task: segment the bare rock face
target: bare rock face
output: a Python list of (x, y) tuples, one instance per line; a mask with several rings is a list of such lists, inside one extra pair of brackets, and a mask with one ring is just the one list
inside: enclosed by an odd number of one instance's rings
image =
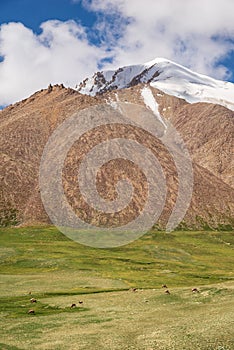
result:
[(1, 161), (0, 166), (0, 216), (1, 224), (31, 222), (48, 222), (48, 218), (45, 212), (41, 201), (39, 189), (39, 166), (43, 150), (48, 139), (54, 129), (70, 115), (80, 108), (84, 108), (96, 103), (96, 99), (87, 96), (83, 96), (71, 89), (66, 89), (58, 85), (53, 87), (49, 94), (47, 89), (36, 93), (27, 99), (14, 105), (6, 108), (0, 112), (0, 157)]
[[(195, 103), (191, 104), (182, 99), (177, 98), (166, 94), (154, 88), (150, 87), (152, 93), (158, 105), (159, 111), (162, 117), (172, 123), (181, 135), (195, 163), (200, 165), (208, 170), (213, 174), (229, 185), (234, 189), (234, 178), (233, 174), (234, 164), (233, 150), (234, 148), (234, 112), (222, 106), (208, 103)], [(117, 100), (139, 104), (145, 104), (141, 94), (144, 84), (138, 86), (109, 93), (105, 95), (106, 99), (113, 102)]]
[[(106, 104), (115, 111), (116, 103), (135, 104), (148, 109), (142, 96), (142, 90), (146, 87), (150, 89), (158, 106), (158, 110), (165, 123), (170, 122), (181, 135), (191, 155), (193, 163), (194, 181), (193, 193), (191, 203), (183, 222), (184, 227), (194, 227), (201, 228), (206, 226), (233, 225), (234, 197), (233, 180), (231, 176), (232, 143), (234, 112), (219, 105), (204, 103), (189, 104), (184, 100), (168, 95), (157, 89), (153, 89), (147, 84), (139, 84), (146, 72), (141, 76), (134, 76), (132, 83), (128, 88), (116, 91), (112, 89), (95, 97), (83, 95), (76, 91), (59, 85), (51, 87), (49, 93), (47, 89), (36, 93), (27, 99), (7, 108), (0, 112), (0, 224), (4, 225), (15, 224), (46, 223), (50, 222), (42, 204), (39, 183), (39, 167), (44, 147), (53, 131), (74, 113), (96, 105)], [(128, 206), (118, 213), (103, 214), (91, 207), (82, 196), (77, 179), (77, 172), (80, 164), (88, 152), (101, 142), (113, 139), (121, 138), (133, 140), (151, 150), (159, 160), (166, 178), (167, 190), (165, 205), (157, 224), (161, 227), (165, 226), (177, 199), (178, 185), (178, 174), (173, 158), (164, 145), (148, 131), (133, 126), (121, 124), (121, 120), (117, 118), (115, 124), (96, 127), (86, 133), (72, 145), (64, 161), (63, 174), (63, 186), (66, 197), (73, 210), (84, 221), (100, 226), (114, 227), (133, 220), (143, 209), (147, 196), (147, 182), (144, 174), (138, 166), (125, 159), (115, 159), (104, 165), (97, 174), (96, 184), (98, 193), (105, 199), (112, 200), (116, 198), (116, 184), (121, 179), (129, 179), (133, 188), (133, 197)], [(103, 87), (104, 77), (100, 74), (96, 76), (97, 84)], [(133, 119), (138, 117), (133, 113)]]

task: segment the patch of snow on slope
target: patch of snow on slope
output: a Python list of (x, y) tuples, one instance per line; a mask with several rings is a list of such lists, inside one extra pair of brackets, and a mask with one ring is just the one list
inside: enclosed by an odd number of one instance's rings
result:
[(120, 102), (119, 97), (117, 93), (115, 93), (115, 100), (114, 100), (110, 97), (107, 99), (105, 99), (105, 102), (109, 105), (116, 110), (120, 111), (122, 113), (119, 103)]
[(141, 94), (144, 100), (145, 105), (152, 110), (154, 114), (163, 125), (164, 125), (165, 129), (167, 129), (167, 126), (159, 112), (158, 105), (158, 104), (155, 99), (150, 88), (146, 87), (145, 87), (141, 90)]
[(118, 104), (117, 102), (110, 98), (109, 99), (105, 99), (105, 102), (109, 105), (116, 110), (118, 110), (119, 109)]

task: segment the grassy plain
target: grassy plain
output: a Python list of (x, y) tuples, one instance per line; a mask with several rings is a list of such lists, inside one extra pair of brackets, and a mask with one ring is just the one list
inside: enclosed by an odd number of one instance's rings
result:
[[(0, 228), (0, 350), (17, 350), (53, 350), (87, 350), (91, 349), (98, 350), (174, 350), (230, 350), (234, 348), (233, 333), (234, 307), (234, 277), (233, 273), (234, 259), (234, 232), (182, 232), (167, 233), (152, 231), (138, 240), (124, 247), (108, 249), (97, 249), (80, 245), (70, 240), (53, 227), (29, 227), (27, 228)], [(171, 294), (167, 296), (161, 286), (166, 283)], [(198, 287), (201, 293), (191, 293), (191, 287)], [(27, 311), (33, 307), (36, 315), (28, 315)], [(32, 296), (38, 300), (36, 304), (29, 303)], [(77, 308), (70, 309), (71, 303), (77, 303)], [(132, 292), (129, 288), (137, 288), (137, 292)]]

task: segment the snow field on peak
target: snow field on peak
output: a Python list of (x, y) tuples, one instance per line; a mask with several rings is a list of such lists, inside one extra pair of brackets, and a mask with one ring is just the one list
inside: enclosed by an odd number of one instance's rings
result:
[(116, 90), (125, 88), (136, 85), (139, 83), (149, 83), (151, 87), (156, 88), (168, 94), (184, 99), (189, 103), (204, 102), (219, 104), (232, 110), (234, 110), (234, 84), (229, 82), (220, 81), (202, 74), (196, 73), (189, 69), (164, 58), (157, 58), (144, 64), (128, 66), (120, 68), (116, 70), (103, 71), (86, 80), (85, 84), (79, 91), (84, 94), (95, 96), (96, 94), (111, 90)]

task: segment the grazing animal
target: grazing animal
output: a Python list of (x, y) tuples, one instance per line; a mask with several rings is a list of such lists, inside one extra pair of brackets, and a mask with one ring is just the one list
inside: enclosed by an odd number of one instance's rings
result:
[(164, 284), (163, 283), (162, 288), (168, 288), (166, 284)]
[(192, 291), (192, 292), (197, 293), (199, 293), (199, 290), (197, 288), (193, 288)]
[(32, 309), (31, 308), (28, 312), (28, 314), (35, 314), (35, 311)]
[(79, 301), (79, 304), (83, 304), (83, 301)]
[(135, 292), (137, 291), (137, 288), (132, 288), (132, 291)]
[(30, 301), (32, 303), (37, 303), (37, 300), (35, 298), (31, 298)]
[(74, 303), (72, 303), (71, 308), (75, 308), (76, 306), (76, 304)]
[(171, 291), (167, 290), (166, 289), (165, 294), (170, 294), (170, 292)]

